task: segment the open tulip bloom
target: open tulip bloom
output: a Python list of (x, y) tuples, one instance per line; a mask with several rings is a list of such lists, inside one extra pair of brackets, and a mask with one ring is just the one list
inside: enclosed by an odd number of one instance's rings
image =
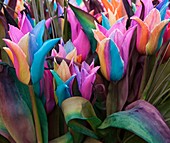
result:
[(67, 1), (57, 0), (58, 1), (50, 0), (28, 0), (30, 1), (18, 0), (14, 1), (7, 0), (0, 2), (0, 47), (0, 143), (81, 143), (141, 143), (145, 142), (152, 143), (170, 143), (170, 44), (170, 5), (169, 0), (72, 0)]

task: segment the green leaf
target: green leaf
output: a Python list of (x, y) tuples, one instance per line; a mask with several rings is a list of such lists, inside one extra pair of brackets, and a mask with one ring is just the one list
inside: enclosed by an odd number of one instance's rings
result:
[[(63, 101), (62, 106), (62, 111), (63, 111), (66, 122), (70, 128), (71, 127), (74, 131), (80, 132), (89, 136), (91, 135), (92, 137), (97, 138), (96, 133), (96, 128), (101, 124), (101, 120), (98, 118), (97, 117), (91, 104), (89, 101), (81, 97), (72, 97)], [(87, 128), (83, 125), (83, 121), (87, 121), (91, 127), (93, 129), (91, 130)]]
[(100, 129), (105, 129), (111, 127), (113, 127), (125, 129), (130, 131), (142, 138), (149, 143), (161, 143), (170, 142), (170, 130), (169, 128), (164, 121), (158, 110), (153, 106), (147, 102), (142, 100), (139, 100), (131, 104), (127, 107), (127, 111), (118, 112), (111, 115), (106, 118), (99, 128)]
[(96, 19), (89, 14), (82, 10), (73, 6), (74, 5), (69, 4), (70, 8), (72, 9), (81, 25), (83, 28), (83, 29), (87, 36), (90, 42), (92, 51), (94, 53), (96, 49), (97, 43), (97, 42), (94, 37), (94, 35), (92, 31), (92, 29), (96, 29), (94, 21), (98, 21)]
[(67, 133), (64, 135), (53, 140), (49, 141), (49, 143), (73, 143), (73, 138), (71, 134), (70, 133), (69, 131), (68, 133)]
[[(170, 99), (168, 99), (163, 103), (161, 104), (157, 107), (161, 114), (164, 118), (169, 127), (170, 127), (170, 105), (169, 107), (170, 103)], [(170, 97), (170, 92), (169, 95)]]
[(170, 76), (170, 58), (166, 63), (162, 64), (158, 67), (156, 71), (155, 78), (154, 78), (151, 86), (149, 92), (148, 101), (151, 103), (153, 103), (155, 105), (159, 103), (162, 99), (162, 97), (168, 93), (170, 88), (169, 84)]

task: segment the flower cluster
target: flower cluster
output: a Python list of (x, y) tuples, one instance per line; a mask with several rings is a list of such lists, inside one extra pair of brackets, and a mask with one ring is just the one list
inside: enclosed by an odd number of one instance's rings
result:
[[(57, 0), (41, 1), (29, 0), (31, 1), (18, 0), (14, 2), (8, 0), (1, 3), (0, 29), (2, 30), (2, 36), (0, 35), (0, 43), (1, 47), (0, 52), (0, 136), (4, 137), (12, 143), (33, 142), (47, 143), (48, 141), (55, 142), (107, 142), (132, 142), (138, 140), (153, 143), (159, 143), (170, 142), (170, 123), (168, 119), (170, 118), (169, 98), (170, 92), (170, 24), (170, 5), (168, 0), (73, 0), (67, 1)], [(21, 127), (17, 128), (16, 124), (21, 120)], [(51, 122), (51, 115), (57, 116), (57, 121), (55, 117)], [(54, 134), (51, 125), (56, 129)], [(58, 137), (61, 133), (66, 135)]]

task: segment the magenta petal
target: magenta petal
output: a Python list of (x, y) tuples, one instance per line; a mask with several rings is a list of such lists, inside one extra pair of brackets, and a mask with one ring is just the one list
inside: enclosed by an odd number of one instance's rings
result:
[(73, 45), (75, 46), (77, 50), (77, 54), (80, 55), (82, 55), (82, 60), (85, 60), (90, 50), (90, 43), (87, 37), (83, 31), (84, 30), (80, 30), (78, 37), (73, 41)]
[(129, 52), (131, 40), (135, 29), (136, 29), (136, 25), (135, 27), (131, 28), (125, 33), (122, 45), (122, 57), (124, 61), (124, 71), (126, 71), (127, 66), (128, 62)]
[(50, 71), (46, 70), (44, 72), (44, 95), (46, 99), (46, 101), (45, 105), (47, 113), (50, 113), (53, 109), (55, 105), (54, 94), (54, 90), (52, 90), (53, 88), (53, 77)]
[(27, 17), (26, 18), (26, 14), (24, 13), (21, 20), (21, 25), (20, 29), (23, 33), (24, 34), (28, 34), (26, 33), (31, 32), (32, 28), (33, 29), (31, 24)]
[(73, 42), (77, 37), (79, 33), (80, 29), (80, 24), (76, 17), (75, 16), (72, 10), (68, 9), (67, 10), (68, 20), (71, 26), (71, 38)]
[(123, 34), (119, 29), (115, 29), (111, 34), (110, 37), (112, 40), (112, 42), (113, 40), (115, 44), (116, 44), (120, 51), (122, 57), (122, 51), (121, 47), (123, 42), (124, 35)]
[(119, 29), (122, 33), (124, 33), (126, 32), (126, 20), (124, 16), (123, 18), (119, 19), (108, 31), (106, 34), (107, 37), (109, 37), (109, 36), (115, 29)]
[(83, 82), (80, 88), (80, 91), (82, 95), (82, 97), (88, 100), (90, 100), (91, 97), (93, 84), (95, 80), (96, 76), (96, 75), (92, 73), (92, 74), (89, 75)]
[[(18, 28), (13, 26), (14, 25), (9, 25), (9, 32), (8, 32), (10, 37), (13, 42), (18, 43), (20, 40), (24, 35)], [(17, 33), (17, 34), (16, 35), (16, 33)]]

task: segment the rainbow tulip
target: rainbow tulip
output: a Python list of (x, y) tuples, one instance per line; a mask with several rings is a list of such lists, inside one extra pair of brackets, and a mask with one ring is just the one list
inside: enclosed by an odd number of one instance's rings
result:
[(140, 52), (138, 53), (151, 55), (153, 54), (159, 50), (162, 43), (162, 38), (165, 28), (169, 22), (170, 20), (168, 19), (164, 19), (166, 20), (161, 21), (161, 16), (159, 11), (155, 8), (153, 8), (145, 18), (144, 21), (135, 16), (134, 15), (131, 19), (137, 22), (137, 50)]
[(99, 66), (95, 67), (94, 66), (94, 62), (91, 63), (91, 65), (88, 65), (85, 61), (83, 62), (82, 63), (81, 68), (79, 71), (79, 67), (75, 65), (73, 65), (72, 75), (73, 74), (75, 73), (76, 74), (76, 78), (78, 82), (78, 87), (81, 94), (83, 98), (88, 99), (86, 100), (90, 100), (92, 94), (92, 90), (93, 84), (96, 78), (96, 74), (98, 69), (99, 69)]
[(71, 26), (71, 39), (73, 43), (73, 44), (77, 50), (77, 54), (82, 56), (82, 60), (85, 60), (86, 59), (88, 54), (90, 50), (90, 43), (87, 37), (82, 29), (82, 28), (79, 22), (75, 16), (72, 10), (68, 9), (67, 12), (68, 16), (68, 20)]
[(98, 24), (96, 24), (96, 30), (93, 31), (95, 37), (98, 42), (98, 46), (96, 50), (97, 54), (98, 54), (101, 67), (101, 71), (105, 78), (110, 81), (117, 81), (121, 79), (126, 71), (128, 62), (130, 43), (135, 27), (133, 27), (126, 31), (124, 20), (124, 18), (119, 20), (108, 30), (104, 27)]
[(57, 52), (54, 48), (52, 51), (51, 56), (64, 58), (69, 60), (73, 60), (72, 59), (76, 62), (81, 62), (82, 58), (82, 57), (81, 55), (77, 55), (77, 50), (74, 46), (72, 42), (69, 40), (63, 47), (63, 44), (59, 44), (59, 52)]
[(20, 30), (14, 26), (10, 26), (10, 31), (9, 31), (12, 41), (8, 39), (4, 39), (4, 40), (9, 48), (5, 47), (4, 48), (5, 52), (6, 51), (10, 58), (16, 70), (16, 72), (18, 79), (22, 82), (26, 84), (30, 84), (30, 79), (33, 83), (36, 83), (42, 78), (44, 70), (44, 63), (46, 54), (47, 54), (60, 39), (58, 38), (50, 40), (47, 40), (47, 41), (43, 43), (43, 36), (45, 28), (45, 20), (43, 20), (36, 25), (33, 29), (31, 29), (31, 25), (26, 17), (25, 16), (25, 20), (21, 24)]

